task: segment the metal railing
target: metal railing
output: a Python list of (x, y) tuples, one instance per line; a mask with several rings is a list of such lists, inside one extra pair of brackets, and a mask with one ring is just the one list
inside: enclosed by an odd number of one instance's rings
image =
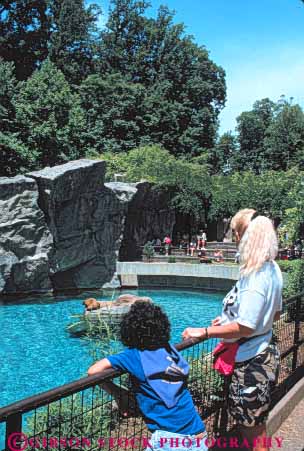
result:
[[(100, 374), (84, 378), (9, 405), (0, 409), (0, 423), (4, 421), (6, 431), (5, 444), (6, 450), (22, 450), (29, 451), (38, 449), (53, 450), (97, 450), (101, 448), (113, 451), (128, 447), (130, 449), (145, 449), (149, 434), (138, 411), (134, 406), (133, 394), (129, 391), (128, 400), (129, 406), (121, 413), (120, 408), (120, 400), (107, 393), (100, 385), (114, 380), (117, 386), (130, 388), (128, 375), (114, 370), (108, 370)], [(212, 369), (212, 352), (217, 340), (210, 339), (205, 341), (189, 340), (176, 345), (190, 364), (190, 370), (188, 386), (200, 414), (206, 424), (208, 432), (212, 434), (221, 434), (233, 426), (232, 420), (229, 416), (227, 407), (228, 381)], [(273, 391), (273, 404), (277, 403), (292, 386), (303, 376), (304, 352), (304, 292), (285, 301), (281, 319), (274, 324), (274, 339), (278, 344), (281, 354), (281, 365), (278, 383)]]
[[(187, 261), (196, 260), (204, 257), (209, 259), (215, 262), (219, 262), (223, 261), (234, 262), (237, 250), (233, 244), (223, 247), (217, 246), (213, 243), (208, 243), (204, 250), (196, 247), (191, 250), (190, 245), (184, 248), (177, 246), (169, 246), (169, 255), (166, 255), (166, 250), (164, 245), (158, 246), (154, 246), (155, 255), (151, 260), (156, 261), (159, 259), (163, 259), (168, 256), (176, 257), (177, 260), (182, 261)], [(221, 250), (221, 256), (216, 256), (215, 254), (217, 250)], [(140, 246), (140, 250), (142, 254), (144, 246)]]
[[(205, 259), (207, 263), (233, 263), (237, 263), (237, 248), (227, 246), (222, 248), (218, 247), (214, 247), (213, 243), (209, 244), (202, 253), (201, 249), (195, 248), (192, 252), (189, 247), (183, 249), (177, 246), (170, 246), (168, 256), (164, 246), (154, 246), (155, 254), (150, 260), (155, 262), (158, 261), (167, 261), (169, 257), (174, 257), (177, 262), (189, 262), (203, 260)], [(277, 259), (280, 260), (299, 260), (304, 258), (304, 252), (296, 251), (293, 253), (284, 249), (279, 249)], [(144, 246), (140, 247), (141, 258), (145, 259), (143, 253)], [(216, 255), (217, 250), (221, 250), (221, 256)]]

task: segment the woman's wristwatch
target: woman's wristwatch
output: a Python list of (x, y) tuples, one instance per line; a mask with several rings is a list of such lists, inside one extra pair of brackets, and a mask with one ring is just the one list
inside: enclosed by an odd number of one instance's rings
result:
[(205, 327), (205, 339), (208, 339), (209, 337), (208, 331), (208, 327)]

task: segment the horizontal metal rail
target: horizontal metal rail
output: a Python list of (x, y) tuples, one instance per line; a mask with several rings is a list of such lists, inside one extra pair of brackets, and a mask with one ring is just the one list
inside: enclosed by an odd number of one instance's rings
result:
[[(124, 373), (120, 371), (109, 369), (95, 375), (84, 377), (50, 390), (41, 393), (10, 404), (0, 409), (0, 423), (6, 420), (7, 417), (16, 413), (25, 413), (49, 403), (50, 403), (74, 394), (82, 390), (92, 387), (119, 376)], [(205, 340), (195, 339), (188, 339), (174, 346), (180, 351), (190, 348), (196, 344), (203, 342)]]

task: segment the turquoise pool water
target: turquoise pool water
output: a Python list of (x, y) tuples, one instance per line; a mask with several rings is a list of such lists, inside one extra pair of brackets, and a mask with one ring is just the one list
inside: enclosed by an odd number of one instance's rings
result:
[[(89, 342), (79, 338), (72, 338), (65, 330), (66, 325), (71, 322), (71, 315), (83, 313), (82, 299), (77, 299), (55, 299), (8, 303), (0, 305), (0, 329), (1, 333), (0, 342), (0, 406), (2, 406), (77, 379), (86, 375), (86, 370), (92, 363), (92, 357), (89, 351)], [(220, 314), (222, 294), (167, 290), (139, 290), (131, 292), (142, 295), (149, 296), (167, 312), (172, 325), (172, 342), (181, 342), (181, 332), (188, 326), (204, 326), (209, 324), (211, 319)]]

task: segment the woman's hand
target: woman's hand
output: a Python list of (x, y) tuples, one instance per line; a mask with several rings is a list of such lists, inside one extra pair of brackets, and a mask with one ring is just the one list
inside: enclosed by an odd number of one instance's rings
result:
[[(207, 329), (209, 339), (210, 338), (225, 338), (229, 339), (247, 337), (253, 334), (254, 330), (248, 327), (241, 325), (234, 321), (233, 323), (222, 325), (219, 324), (210, 326), (208, 328), (188, 328), (183, 331), (182, 336), (184, 340), (190, 338), (198, 338), (202, 340), (206, 339), (206, 329)], [(218, 320), (217, 317), (214, 321)]]
[(213, 321), (212, 319), (211, 325), (214, 326), (219, 326), (221, 323), (221, 316), (216, 317)]
[(204, 338), (205, 336), (205, 329), (199, 328), (193, 328), (189, 327), (185, 329), (182, 334), (183, 339), (185, 340), (189, 338)]

